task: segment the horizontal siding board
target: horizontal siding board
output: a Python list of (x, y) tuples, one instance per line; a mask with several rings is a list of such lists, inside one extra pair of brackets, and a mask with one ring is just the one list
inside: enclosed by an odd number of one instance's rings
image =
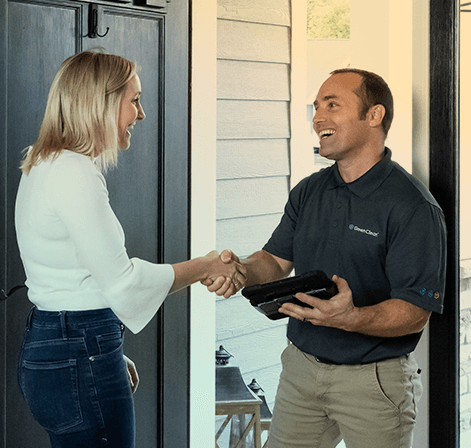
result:
[(289, 113), (289, 103), (282, 101), (255, 101), (233, 100), (217, 100), (217, 139), (243, 139), (290, 138)]
[(265, 244), (280, 221), (282, 213), (275, 214), (237, 218), (217, 221), (216, 226), (216, 250), (221, 251), (228, 248), (240, 257), (244, 258), (261, 249)]
[(217, 346), (223, 345), (226, 350), (234, 356), (230, 360), (230, 365), (238, 366), (242, 372), (251, 372), (258, 369), (268, 368), (279, 363), (281, 353), (287, 344), (286, 331), (286, 325), (282, 326), (275, 326), (268, 330), (252, 333), (232, 338), (228, 340), (222, 339), (217, 339)]
[(219, 19), (217, 26), (217, 59), (231, 59), (264, 62), (290, 63), (290, 50), (289, 27), (285, 26), (270, 25)]
[(271, 100), (280, 100), (289, 101), (290, 97), (289, 86), (289, 64), (280, 64), (225, 60), (219, 60), (217, 64), (217, 99), (248, 99)]
[(287, 176), (290, 174), (289, 147), (289, 143), (287, 139), (259, 139), (251, 140), (217, 140), (217, 180), (227, 179), (261, 177), (274, 176)]
[(248, 300), (239, 293), (239, 294), (231, 298), (218, 300), (216, 307), (216, 332), (218, 340), (225, 341), (233, 338), (237, 338), (255, 331), (271, 330), (275, 327), (280, 326), (286, 327), (287, 319), (282, 319), (274, 321), (269, 319), (253, 307)]
[(225, 219), (243, 216), (251, 216), (278, 213), (283, 210), (288, 197), (288, 181), (287, 177), (283, 177), (225, 180), (217, 181), (217, 192), (216, 219)]
[(275, 24), (289, 26), (290, 24), (290, 13), (289, 0), (218, 0), (217, 14), (218, 18), (254, 22)]

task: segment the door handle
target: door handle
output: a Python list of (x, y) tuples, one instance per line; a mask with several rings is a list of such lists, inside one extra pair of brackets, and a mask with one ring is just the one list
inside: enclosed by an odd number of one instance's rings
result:
[(20, 285), (14, 286), (14, 287), (9, 290), (11, 291), (6, 292), (2, 289), (0, 292), (0, 300), (5, 300), (19, 290), (23, 288), (27, 288), (26, 287), (25, 283)]

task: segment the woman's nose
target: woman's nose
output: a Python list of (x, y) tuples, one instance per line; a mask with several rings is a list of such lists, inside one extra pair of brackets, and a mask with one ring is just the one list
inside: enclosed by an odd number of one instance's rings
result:
[(146, 117), (146, 115), (142, 106), (141, 104), (138, 111), (138, 113), (137, 120), (141, 121), (145, 119)]

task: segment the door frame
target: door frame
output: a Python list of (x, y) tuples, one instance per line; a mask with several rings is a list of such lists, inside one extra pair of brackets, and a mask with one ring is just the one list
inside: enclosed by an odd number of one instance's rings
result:
[(444, 313), (440, 315), (434, 313), (430, 320), (430, 341), (429, 426), (430, 448), (460, 448), (459, 413), (459, 292), (459, 119), (459, 5), (457, 0), (430, 0), (430, 190), (441, 206), (445, 214), (448, 236), (447, 251), (447, 270)]
[[(161, 234), (161, 258), (163, 263), (173, 263), (188, 259), (190, 254), (190, 228), (189, 119), (190, 96), (189, 57), (190, 53), (189, 0), (170, 0), (168, 7), (165, 30), (165, 52), (172, 55), (172, 60), (165, 59), (165, 74), (166, 84), (164, 96), (165, 117), (163, 162), (164, 170), (164, 186), (162, 208), (164, 216)], [(162, 380), (160, 390), (160, 444), (161, 448), (178, 446), (189, 447), (190, 326), (190, 293), (187, 289), (173, 295), (167, 300), (159, 313), (161, 333), (160, 372), (155, 372)], [(0, 0), (0, 126), (3, 131), (0, 138), (0, 209), (4, 210), (6, 205), (6, 184), (7, 166), (6, 135), (7, 112), (8, 12), (7, 0)], [(0, 448), (6, 448), (7, 411), (5, 407), (6, 397), (6, 364), (17, 360), (6, 359), (7, 301), (1, 301), (0, 306), (0, 429)], [(0, 289), (9, 287), (6, 270), (6, 256), (8, 244), (5, 217), (0, 229)], [(98, 2), (102, 4), (113, 4), (113, 2)]]

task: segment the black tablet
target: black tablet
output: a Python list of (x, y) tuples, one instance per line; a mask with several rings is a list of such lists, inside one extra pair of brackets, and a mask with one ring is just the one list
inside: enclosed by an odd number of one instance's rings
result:
[(301, 292), (322, 299), (327, 300), (338, 293), (335, 283), (330, 279), (326, 275), (323, 271), (313, 271), (307, 273), (264, 284), (258, 284), (243, 288), (241, 292), (257, 310), (266, 315), (269, 319), (274, 320), (284, 318), (289, 316), (278, 311), (282, 304), (288, 302), (294, 303), (301, 306), (310, 307), (306, 303), (299, 301), (295, 296), (296, 293)]

